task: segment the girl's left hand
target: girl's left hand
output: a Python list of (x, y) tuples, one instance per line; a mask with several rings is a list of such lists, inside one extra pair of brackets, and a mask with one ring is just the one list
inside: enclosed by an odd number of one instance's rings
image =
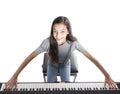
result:
[(105, 88), (107, 84), (109, 87), (109, 88), (113, 89), (117, 88), (117, 84), (112, 80), (110, 76), (109, 77), (105, 77), (104, 87), (105, 85)]

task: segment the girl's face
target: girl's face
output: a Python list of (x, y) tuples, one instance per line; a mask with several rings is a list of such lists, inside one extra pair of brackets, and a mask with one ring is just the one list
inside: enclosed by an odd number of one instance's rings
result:
[(69, 33), (66, 27), (63, 23), (58, 23), (60, 24), (54, 24), (53, 27), (53, 35), (56, 40), (58, 44), (58, 45), (62, 45), (63, 44), (66, 42), (66, 37), (68, 33), (69, 35)]

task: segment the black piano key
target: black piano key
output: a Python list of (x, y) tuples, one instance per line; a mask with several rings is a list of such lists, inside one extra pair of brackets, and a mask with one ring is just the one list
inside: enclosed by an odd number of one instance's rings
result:
[(76, 91), (76, 88), (73, 88), (74, 91)]
[(29, 91), (32, 91), (32, 88), (30, 88)]
[(90, 88), (88, 87), (86, 87), (86, 90), (90, 90)]
[(101, 86), (100, 89), (101, 90), (102, 90)]
[(0, 88), (1, 90), (2, 83), (0, 83)]
[(92, 90), (92, 88), (89, 88), (89, 90)]
[(42, 91), (42, 89), (40, 88), (38, 88), (38, 91)]
[(83, 90), (81, 87), (80, 90)]
[(54, 87), (53, 89), (52, 87), (52, 91), (55, 91)]
[(66, 91), (67, 91), (67, 88), (63, 89)]
[(36, 91), (39, 91), (39, 88), (37, 88)]
[(15, 88), (11, 91), (18, 91), (18, 88)]
[(23, 88), (22, 91), (25, 91), (25, 88)]
[(52, 91), (50, 90), (52, 89), (48, 88), (49, 91)]
[(20, 88), (20, 91), (22, 91), (22, 88)]
[(41, 91), (41, 88), (37, 88), (38, 91)]
[(86, 88), (83, 89), (86, 90)]
[(44, 88), (41, 88), (41, 91), (44, 91)]
[(27, 87), (25, 90), (28, 91)]
[(120, 90), (120, 82), (119, 83), (118, 81), (117, 86)]
[(70, 91), (73, 91), (73, 88), (70, 88)]
[(54, 91), (56, 91), (56, 88), (51, 89)]
[(46, 91), (50, 91), (50, 88), (46, 88)]

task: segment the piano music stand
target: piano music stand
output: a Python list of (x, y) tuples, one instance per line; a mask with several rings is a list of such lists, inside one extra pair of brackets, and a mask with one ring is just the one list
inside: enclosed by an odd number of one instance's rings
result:
[[(77, 76), (78, 70), (78, 65), (75, 54), (73, 53), (72, 53), (70, 58), (71, 66), (71, 76), (74, 76), (74, 78), (73, 82), (75, 82)], [(47, 71), (47, 66), (48, 58), (48, 54), (46, 53), (44, 53), (43, 65), (42, 66), (43, 71), (41, 72), (43, 72), (44, 82), (48, 82), (46, 81)], [(59, 72), (57, 76), (61, 76), (59, 74)]]

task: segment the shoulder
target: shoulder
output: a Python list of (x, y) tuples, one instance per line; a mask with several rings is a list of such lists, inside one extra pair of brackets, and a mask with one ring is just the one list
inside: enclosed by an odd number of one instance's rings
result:
[(46, 38), (41, 42), (49, 42), (49, 37), (48, 37)]
[(83, 52), (85, 51), (85, 48), (81, 45), (79, 41), (76, 41), (72, 42), (72, 49), (77, 49), (78, 51)]
[(76, 45), (80, 44), (79, 41), (75, 40), (77, 41), (71, 41), (69, 42), (73, 45)]
[(49, 37), (47, 38), (45, 38), (42, 42), (42, 44), (49, 44)]
[(77, 41), (68, 41), (68, 44), (72, 46), (70, 47), (73, 49), (77, 48), (75, 47), (80, 43)]
[(74, 46), (78, 45), (79, 44), (80, 44), (77, 40), (75, 41), (67, 41), (68, 44)]
[(49, 48), (50, 43), (49, 42), (49, 38), (45, 38), (47, 39), (44, 39), (40, 45), (40, 47), (44, 48), (45, 49)]

